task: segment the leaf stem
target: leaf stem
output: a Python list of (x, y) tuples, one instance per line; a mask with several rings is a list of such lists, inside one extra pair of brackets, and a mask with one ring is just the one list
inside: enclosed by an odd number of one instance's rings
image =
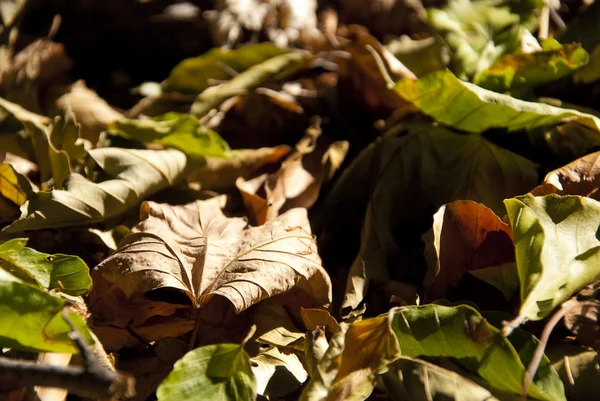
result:
[(561, 308), (552, 316), (546, 324), (540, 338), (540, 341), (530, 362), (523, 383), (520, 401), (525, 401), (526, 399), (529, 388), (532, 383), (546, 348), (550, 336), (557, 323), (569, 312), (578, 307), (585, 306), (594, 307), (600, 309), (600, 302), (594, 301), (578, 301), (574, 298), (569, 301), (563, 303)]

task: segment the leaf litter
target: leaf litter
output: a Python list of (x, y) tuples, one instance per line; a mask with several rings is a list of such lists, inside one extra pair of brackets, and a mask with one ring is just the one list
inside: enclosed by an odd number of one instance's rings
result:
[[(359, 1), (225, 1), (212, 2), (104, 2), (76, 7), (49, 2), (44, 8), (28, 1), (7, 1), (0, 11), (0, 378), (7, 363), (37, 358), (39, 369), (59, 376), (35, 383), (23, 377), (0, 383), (0, 391), (15, 400), (34, 391), (41, 400), (62, 400), (82, 394), (63, 377), (89, 368), (85, 358), (69, 355), (90, 349), (105, 369), (135, 378), (136, 399), (180, 400), (390, 400), (576, 400), (598, 396), (598, 296), (600, 111), (598, 107), (599, 3), (495, 0)], [(90, 373), (88, 388), (99, 388)]]

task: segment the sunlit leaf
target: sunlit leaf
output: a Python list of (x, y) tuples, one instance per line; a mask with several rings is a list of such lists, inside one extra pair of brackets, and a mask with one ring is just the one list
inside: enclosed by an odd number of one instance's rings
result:
[[(457, 129), (474, 133), (479, 133), (492, 128), (504, 128), (509, 131), (513, 131), (557, 124), (567, 118), (571, 121), (576, 121), (600, 132), (600, 121), (597, 117), (574, 110), (555, 107), (545, 104), (523, 101), (509, 96), (486, 90), (470, 83), (461, 81), (448, 71), (439, 71), (428, 75), (416, 81), (406, 79), (398, 82), (395, 87), (398, 92), (422, 111), (439, 122)], [(455, 107), (448, 107), (449, 104), (458, 105)]]
[(88, 267), (79, 257), (75, 256), (60, 254), (51, 255), (39, 252), (25, 246), (27, 239), (13, 239), (0, 244), (0, 268), (9, 272), (23, 280), (48, 290), (57, 289), (65, 293), (73, 295), (81, 295), (87, 292), (91, 285), (91, 280)]
[(235, 50), (231, 50), (216, 48), (199, 57), (185, 59), (174, 68), (163, 85), (167, 91), (178, 91), (184, 93), (198, 94), (218, 82), (228, 80), (254, 66), (274, 57), (289, 53), (290, 50), (281, 48), (271, 43), (260, 43), (247, 45)]
[(469, 79), (486, 69), (502, 55), (514, 52), (519, 49), (521, 37), (527, 32), (521, 24), (523, 17), (497, 1), (459, 0), (451, 0), (442, 8), (428, 8), (427, 19), (431, 27), (443, 37), (453, 54), (450, 67), (461, 79)]
[[(317, 306), (330, 304), (331, 298), (330, 278), (321, 266), (314, 239), (311, 234), (305, 209), (295, 208), (262, 226), (252, 228), (243, 217), (226, 217), (221, 208), (224, 197), (217, 197), (180, 206), (144, 202), (141, 208), (141, 222), (120, 244), (119, 248), (92, 271), (94, 286), (90, 295), (92, 310), (104, 323), (122, 327), (125, 322), (137, 330), (145, 324), (151, 325), (153, 316), (172, 316), (178, 308), (194, 309), (199, 313), (214, 314), (220, 304), (231, 313), (240, 313), (262, 300), (289, 292), (289, 302), (297, 306)], [(168, 293), (174, 299), (165, 305), (160, 298), (144, 298), (150, 291)], [(177, 316), (173, 316), (173, 326), (186, 332), (193, 328), (193, 324), (178, 326)], [(151, 334), (153, 341), (169, 336), (166, 332), (157, 331)]]
[(184, 154), (176, 150), (132, 150), (116, 148), (91, 149), (90, 154), (98, 164), (112, 179), (95, 184), (78, 174), (71, 174), (65, 184), (65, 190), (54, 190), (50, 192), (38, 192), (35, 197), (29, 200), (23, 205), (21, 218), (6, 228), (7, 232), (15, 232), (82, 225), (102, 222), (110, 218), (119, 216), (135, 207), (146, 197), (173, 184), (182, 177), (187, 162)]
[(22, 175), (16, 172), (14, 168), (9, 164), (2, 163), (4, 164), (0, 164), (0, 194), (5, 198), (9, 200), (18, 206), (22, 205), (27, 199), (27, 198), (33, 194), (33, 190), (29, 181)]
[(161, 401), (177, 401), (181, 400), (198, 401), (210, 400), (221, 401), (251, 401), (256, 399), (256, 386), (255, 379), (250, 366), (249, 357), (241, 345), (233, 344), (218, 344), (201, 347), (187, 353), (183, 358), (176, 362), (173, 370), (169, 375), (159, 386), (157, 390), (157, 398)]
[[(27, 284), (4, 270), (0, 268), (0, 347), (5, 347), (31, 351), (48, 351), (55, 352), (76, 353), (77, 349), (68, 336), (71, 331), (70, 327), (63, 319), (61, 312), (65, 306), (65, 301), (31, 285)], [(69, 313), (70, 318), (91, 343), (90, 336), (81, 317), (75, 313)]]
[(531, 88), (545, 83), (554, 81), (567, 75), (587, 64), (589, 59), (588, 53), (578, 45), (568, 44), (556, 49), (546, 49), (531, 53), (520, 53), (508, 54), (502, 57), (475, 78), (474, 83), (484, 88), (499, 92), (524, 87)]
[(225, 141), (215, 132), (204, 127), (196, 118), (190, 115), (172, 112), (149, 119), (121, 119), (112, 123), (108, 128), (113, 132), (126, 138), (155, 143), (180, 150), (192, 159), (201, 160), (208, 156), (213, 157), (225, 157), (229, 147)]
[(518, 315), (511, 324), (511, 328), (520, 323), (525, 319), (539, 320), (549, 315), (553, 309), (562, 303), (577, 291), (600, 278), (600, 241), (597, 237), (597, 231), (600, 224), (600, 203), (592, 199), (576, 196), (563, 196), (551, 195), (536, 197), (528, 194), (505, 201), (512, 228), (520, 283), (521, 307)]
[[(450, 307), (438, 305), (402, 307), (396, 310), (392, 324), (392, 328), (396, 334), (402, 355), (410, 357), (445, 357), (452, 358), (469, 371), (476, 373), (486, 382), (490, 389), (517, 395), (521, 393), (522, 384), (526, 371), (526, 361), (521, 360), (518, 352), (507, 338), (503, 336), (498, 329), (490, 324), (474, 308), (464, 305)], [(540, 400), (566, 400), (562, 383), (554, 370), (545, 369), (537, 374), (532, 385), (529, 389), (528, 396)], [(549, 362), (544, 356), (543, 361), (548, 366)]]

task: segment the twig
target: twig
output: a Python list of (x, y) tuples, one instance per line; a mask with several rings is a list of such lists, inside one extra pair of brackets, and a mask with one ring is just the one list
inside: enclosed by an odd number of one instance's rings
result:
[(571, 301), (565, 302), (562, 306), (549, 320), (546, 324), (540, 338), (540, 341), (530, 362), (523, 382), (520, 400), (522, 401), (526, 400), (529, 388), (532, 383), (544, 353), (551, 333), (558, 322), (569, 312), (578, 307), (585, 306), (594, 307), (600, 309), (600, 303), (596, 301), (579, 301), (572, 299)]
[(84, 367), (72, 366), (62, 367), (50, 365), (40, 365), (35, 362), (16, 360), (0, 357), (0, 382), (13, 384), (21, 386), (42, 386), (63, 388), (74, 394), (87, 397), (98, 398), (123, 397), (131, 397), (135, 394), (134, 389), (134, 381), (130, 376), (115, 372), (102, 366), (96, 359), (91, 348), (86, 343), (84, 338), (68, 317), (64, 310), (63, 317), (72, 329), (70, 336), (80, 352)]

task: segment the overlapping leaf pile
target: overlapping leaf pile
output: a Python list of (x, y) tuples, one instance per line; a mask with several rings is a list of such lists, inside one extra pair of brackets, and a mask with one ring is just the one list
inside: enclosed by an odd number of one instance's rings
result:
[[(74, 63), (60, 44), (41, 38), (17, 52), (11, 34), (4, 34), (0, 78), (0, 357), (16, 358), (25, 353), (76, 353), (62, 309), (99, 354), (112, 353), (114, 368), (136, 377), (136, 399), (181, 400), (304, 400), (568, 400), (593, 399), (600, 394), (598, 365), (600, 300), (600, 109), (598, 105), (600, 38), (594, 17), (600, 14), (600, 3), (578, 7), (576, 16), (543, 1), (450, 0), (423, 2), (427, 7), (390, 2), (390, 14), (365, 13), (382, 21), (402, 11), (420, 23), (405, 24), (411, 36), (376, 38), (356, 22), (354, 1), (317, 13), (317, 2), (221, 2), (204, 17), (218, 47), (178, 63), (161, 83), (147, 81), (136, 90), (143, 96), (125, 112), (111, 106), (81, 81), (71, 82), (66, 74)], [(22, 8), (2, 12), (6, 30), (20, 21)], [(24, 389), (0, 383), (0, 390), (19, 397)], [(250, 34), (273, 42), (241, 43)], [(565, 321), (547, 338), (563, 315)]]

